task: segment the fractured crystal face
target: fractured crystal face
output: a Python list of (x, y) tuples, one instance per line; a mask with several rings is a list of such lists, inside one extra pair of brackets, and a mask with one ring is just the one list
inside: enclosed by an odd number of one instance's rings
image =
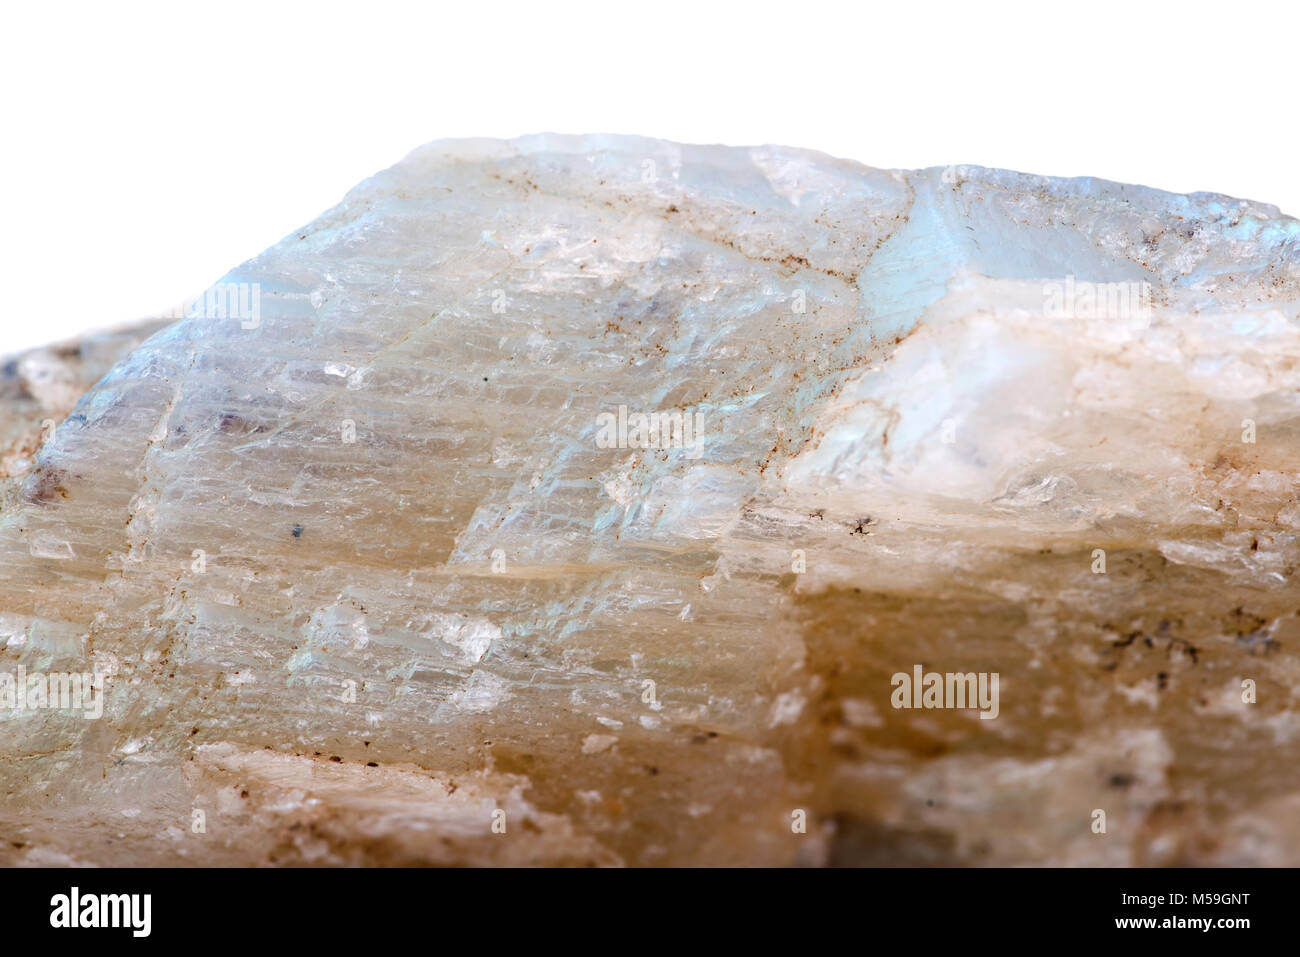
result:
[[(1300, 223), (1261, 203), (973, 168), (883, 171), (797, 149), (698, 147), (623, 136), (434, 142), (357, 187), (334, 209), (229, 274), (175, 322), (12, 359), (0, 373), (0, 737), (5, 751), (2, 864), (1300, 864), (1300, 597), (1293, 586), (1300, 524)], [(71, 676), (102, 676), (102, 715), (73, 708)]]

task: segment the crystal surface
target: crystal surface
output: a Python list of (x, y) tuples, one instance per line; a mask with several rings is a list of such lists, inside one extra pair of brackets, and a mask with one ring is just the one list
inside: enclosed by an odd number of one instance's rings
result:
[[(178, 322), (12, 359), (0, 377), (0, 673), (105, 673), (102, 716), (14, 703), (0, 721), (0, 864), (1300, 864), (1300, 597), (1294, 587), (1300, 514), (1300, 223), (1259, 202), (967, 167), (888, 172), (798, 149), (701, 147), (627, 136), (434, 142), (355, 188), (339, 205), (226, 276)], [(896, 707), (896, 678), (917, 672), (997, 675), (997, 707)]]

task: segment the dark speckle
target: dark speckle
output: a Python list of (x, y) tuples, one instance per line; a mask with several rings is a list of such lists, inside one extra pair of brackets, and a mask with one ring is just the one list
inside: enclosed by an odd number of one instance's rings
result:
[(301, 538), (303, 531), (303, 527), (301, 524), (297, 524), (293, 527), (292, 534), (294, 538)]
[(235, 413), (229, 412), (225, 412), (220, 415), (218, 422), (218, 427), (219, 431), (225, 434), (239, 434), (245, 431), (246, 423), (244, 419)]
[(41, 465), (26, 479), (22, 496), (27, 503), (39, 505), (48, 505), (62, 498), (69, 498), (69, 493), (63, 483), (67, 480), (67, 474), (62, 470)]

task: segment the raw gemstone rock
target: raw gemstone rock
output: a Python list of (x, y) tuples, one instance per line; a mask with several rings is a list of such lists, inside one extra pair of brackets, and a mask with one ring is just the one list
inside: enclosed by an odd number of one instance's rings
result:
[[(973, 168), (882, 171), (796, 149), (699, 147), (625, 137), (543, 137), (432, 143), (352, 191), (339, 206), (225, 277), (192, 310), (133, 349), (64, 416), (91, 378), (72, 368), (42, 394), (32, 354), (4, 367), (0, 551), (0, 673), (107, 673), (101, 715), (15, 703), (4, 711), (0, 863), (1191, 864), (1300, 864), (1300, 598), (1292, 581), (1300, 554), (1300, 223), (1256, 202)], [(963, 706), (925, 676), (973, 675)]]

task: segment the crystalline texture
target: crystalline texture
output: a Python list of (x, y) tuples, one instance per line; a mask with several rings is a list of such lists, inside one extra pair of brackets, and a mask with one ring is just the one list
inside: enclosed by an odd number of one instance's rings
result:
[[(3, 719), (3, 863), (1300, 864), (1300, 689), (1295, 475), (1300, 462), (1300, 225), (1268, 205), (967, 167), (887, 172), (795, 149), (696, 147), (628, 137), (543, 137), (430, 144), (358, 187), (334, 210), (229, 274), (197, 308), (132, 350), (63, 417), (91, 378), (77, 365), (53, 393), (36, 354), (5, 367), (0, 562), (0, 672), (108, 672), (103, 718), (15, 706)], [(894, 708), (892, 675), (928, 671), (1000, 675), (999, 710)], [(701, 425), (695, 442), (630, 448), (650, 412)]]

